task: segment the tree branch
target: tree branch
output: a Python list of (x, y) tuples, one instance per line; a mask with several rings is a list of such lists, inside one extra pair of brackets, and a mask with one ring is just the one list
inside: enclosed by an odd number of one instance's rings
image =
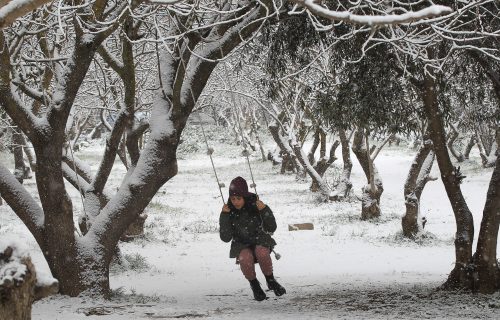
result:
[(0, 7), (0, 30), (9, 26), (18, 18), (26, 14), (51, 1), (52, 0), (31, 0), (29, 1), (10, 1), (6, 4)]
[(44, 214), (42, 209), (32, 196), (19, 182), (15, 177), (7, 168), (0, 164), (0, 193), (5, 200), (34, 236), (39, 244), (43, 245), (44, 218)]
[(357, 15), (347, 11), (334, 11), (320, 5), (314, 0), (290, 0), (300, 6), (305, 8), (315, 15), (334, 21), (342, 21), (351, 24), (374, 26), (394, 25), (408, 23), (451, 13), (453, 10), (446, 6), (436, 5), (432, 5), (427, 8), (413, 12), (396, 15)]

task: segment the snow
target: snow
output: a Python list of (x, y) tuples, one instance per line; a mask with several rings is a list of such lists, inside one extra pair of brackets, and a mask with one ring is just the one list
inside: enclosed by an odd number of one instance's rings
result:
[(19, 11), (23, 13), (23, 14), (32, 10), (39, 6), (43, 5), (45, 3), (49, 2), (49, 0), (11, 0), (6, 3), (2, 0), (2, 5), (0, 8), (0, 21), (8, 20), (9, 16), (12, 20), (19, 15)]
[[(10, 186), (11, 192), (18, 200), (22, 208), (25, 208), (24, 212), (29, 218), (33, 222), (34, 227), (39, 228), (43, 228), (44, 219), (42, 209), (26, 191), (16, 179), (14, 175), (10, 173), (11, 172), (0, 163), (0, 182)], [(0, 226), (1, 229), (1, 223)]]
[(370, 25), (383, 25), (405, 23), (416, 21), (431, 17), (439, 16), (453, 12), (453, 11), (450, 7), (439, 5), (432, 5), (426, 8), (416, 11), (411, 11), (403, 14), (373, 15), (357, 15), (347, 11), (338, 11), (330, 10), (317, 3), (315, 0), (291, 0), (294, 2), (306, 8), (317, 15), (335, 21), (339, 20), (346, 21), (357, 24)]
[(27, 269), (26, 265), (23, 264), (21, 260), (23, 257), (27, 256), (26, 251), (21, 244), (11, 240), (9, 241), (0, 239), (0, 253), (4, 254), (4, 251), (9, 247), (13, 250), (11, 256), (5, 262), (2, 258), (0, 261), (0, 286), (7, 285), (8, 286), (23, 280), (24, 276), (26, 275)]
[[(178, 161), (179, 173), (161, 188), (148, 207), (144, 238), (120, 245), (125, 262), (122, 266), (113, 265), (110, 279), (114, 295), (110, 301), (96, 300), (84, 296), (75, 298), (56, 295), (35, 303), (33, 309), (33, 319), (168, 319), (172, 318), (237, 319), (437, 319), (490, 319), (498, 317), (500, 294), (487, 296), (435, 291), (453, 268), (455, 224), (453, 214), (440, 180), (427, 185), (421, 197), (421, 210), (427, 221), (425, 232), (415, 243), (401, 237), (401, 218), (404, 213), (403, 185), (416, 151), (403, 147), (386, 147), (377, 158), (376, 164), (384, 186), (381, 202), (382, 217), (374, 222), (361, 221), (361, 189), (367, 180), (354, 156), (352, 178), (354, 194), (344, 202), (321, 202), (309, 191), (310, 181), (297, 180), (293, 174), (281, 175), (278, 167), (272, 167), (270, 161), (262, 162), (258, 153), (251, 155), (251, 163), (261, 199), (273, 210), (279, 226), (273, 237), (279, 242), (275, 250), (283, 256), (278, 262), (273, 258), (275, 276), (287, 290), (287, 294), (279, 298), (267, 291), (268, 300), (260, 302), (253, 301), (249, 286), (234, 261), (228, 258), (229, 245), (218, 238), (218, 219), (222, 204), (208, 155), (202, 149), (196, 154), (185, 155)], [(461, 167), (467, 177), (461, 186), (474, 217), (476, 239), (492, 169), (482, 169), (479, 155), (474, 154)], [(0, 205), (0, 239), (20, 239), (25, 243), (37, 269), (50, 273), (46, 263), (32, 236), (8, 208)], [(232, 178), (239, 175), (249, 179), (248, 167), (239, 147), (211, 140), (217, 152), (213, 156), (219, 177), (227, 185)], [(91, 161), (91, 169), (95, 172), (103, 145), (95, 145), (81, 151), (79, 157)], [(126, 171), (118, 161), (110, 177), (110, 189), (119, 185)], [(287, 224), (313, 222), (315, 230), (288, 232)], [(78, 192), (68, 186), (76, 212), (82, 210)], [(329, 171), (324, 175), (328, 183), (332, 183), (334, 175)], [(34, 192), (35, 184), (28, 179), (25, 186)], [(341, 161), (335, 161), (333, 170), (341, 170)], [(265, 149), (273, 148), (274, 144), (268, 141)], [(436, 165), (431, 173), (439, 177)], [(257, 270), (258, 279), (263, 282), (263, 275)]]
[(153, 105), (153, 112), (150, 121), (151, 134), (153, 138), (160, 139), (167, 136), (171, 135), (174, 131), (174, 127), (172, 122), (170, 118), (171, 116), (171, 107), (164, 99), (161, 95), (157, 95), (157, 97)]

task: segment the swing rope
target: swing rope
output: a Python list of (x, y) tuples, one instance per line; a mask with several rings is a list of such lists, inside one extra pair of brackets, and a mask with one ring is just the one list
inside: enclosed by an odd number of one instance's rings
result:
[[(239, 115), (237, 111), (235, 115), (236, 119), (235, 118), (236, 122), (237, 122), (240, 133), (242, 143), (243, 147), (243, 155), (246, 157), (247, 163), (251, 177), (253, 183), (249, 186), (254, 189), (256, 195), (258, 196), (256, 185), (254, 177), (249, 158), (249, 153), (243, 132)], [(228, 86), (233, 104), (236, 108), (237, 105), (234, 91), (232, 90), (230, 81), (228, 81)], [(227, 75), (228, 74), (225, 63), (223, 65), (225, 74)], [(241, 110), (241, 101), (240, 99), (240, 101), (239, 108), (235, 111)], [(220, 48), (221, 54), (223, 57), (222, 48)]]
[[(258, 195), (255, 181), (249, 158), (249, 153), (243, 132), (240, 118), (238, 114), (236, 114), (236, 120), (238, 124), (239, 129), (243, 147), (243, 153), (246, 158), (248, 166), (252, 181), (251, 187), (253, 187), (258, 200)], [(232, 90), (230, 81), (228, 81), (228, 85), (232, 101), (234, 106), (237, 106), (236, 100), (234, 96), (235, 95), (234, 90)], [(276, 260), (281, 259), (281, 254), (275, 251), (274, 248), (271, 248)], [(259, 215), (261, 222), (261, 230), (268, 234), (272, 235), (273, 233), (265, 231), (263, 224), (263, 218)], [(240, 102), (238, 110), (242, 112), (241, 107), (241, 99), (239, 99)], [(227, 76), (227, 70), (224, 64), (224, 70)], [(222, 48), (221, 51), (221, 57), (222, 55)]]
[[(214, 163), (212, 156), (214, 149), (210, 147), (209, 146), (204, 127), (200, 114), (198, 115), (202, 130), (202, 131), (204, 139), (207, 149), (207, 154), (209, 155), (212, 167), (217, 183), (220, 193), (223, 203), (224, 204), (226, 203), (225, 202), (223, 194), (222, 189), (225, 185), (219, 181), (219, 180)], [(192, 95), (192, 91), (190, 89), (191, 93)]]
[[(209, 147), (208, 140), (206, 136), (204, 127), (203, 122), (200, 115), (199, 116), (200, 122), (204, 139), (207, 149), (207, 154), (209, 155), (214, 173), (216, 179), (223, 203), (226, 204), (223, 196), (222, 189), (225, 185), (219, 181), (219, 180), (213, 160), (212, 155), (214, 151), (213, 148)], [(253, 187), (256, 195), (258, 195), (252, 169), (250, 164), (249, 155), (244, 138), (241, 123), (238, 116), (237, 119), (242, 139), (242, 143), (244, 148), (244, 154), (247, 160), (247, 162), (251, 176), (252, 182), (251, 187)], [(185, 62), (183, 58), (181, 49), (177, 43), (179, 51), (179, 58), (181, 61), (184, 68), (184, 72), (187, 72), (187, 68)], [(229, 82), (229, 87), (233, 103), (236, 107), (236, 101), (234, 97), (234, 93), (231, 89), (231, 86)], [(280, 260), (281, 255), (272, 249), (273, 254), (274, 253), (276, 260)], [(194, 103), (196, 100), (194, 94), (190, 86), (189, 88), (190, 93)], [(223, 52), (220, 46), (221, 59), (224, 57)], [(223, 65), (226, 73), (227, 75), (227, 71), (225, 65)], [(263, 221), (261, 217), (262, 225)]]

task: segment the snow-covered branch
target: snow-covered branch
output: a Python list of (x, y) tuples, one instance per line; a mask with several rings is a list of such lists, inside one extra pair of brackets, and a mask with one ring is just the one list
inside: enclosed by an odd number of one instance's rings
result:
[[(354, 14), (348, 11), (337, 11), (331, 10), (319, 4), (318, 1), (310, 0), (290, 0), (299, 6), (305, 8), (313, 14), (333, 21), (341, 21), (353, 24), (375, 26), (392, 25), (408, 23), (438, 16), (445, 14), (451, 13), (452, 9), (446, 6), (438, 5), (432, 5), (427, 8), (413, 12), (409, 12), (401, 14), (373, 15), (362, 15)], [(297, 11), (293, 11), (290, 13), (297, 13)]]
[(51, 1), (52, 0), (13, 0), (0, 7), (0, 29), (7, 27), (13, 23), (16, 19), (38, 8)]
[(44, 220), (44, 214), (41, 207), (39, 205), (33, 198), (31, 194), (19, 183), (15, 177), (7, 168), (0, 164), (0, 192), (2, 196), (23, 222), (33, 234), (38, 241), (42, 240)]

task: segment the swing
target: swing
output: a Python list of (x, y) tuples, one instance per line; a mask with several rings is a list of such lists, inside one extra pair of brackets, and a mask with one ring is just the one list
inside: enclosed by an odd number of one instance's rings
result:
[[(207, 150), (207, 155), (209, 156), (214, 174), (216, 179), (219, 190), (223, 204), (225, 205), (226, 203), (223, 195), (222, 188), (225, 187), (225, 184), (219, 180), (212, 156), (214, 149), (211, 147), (209, 145), (204, 126), (203, 122), (200, 115), (198, 115), (202, 129), (203, 136)], [(249, 159), (249, 153), (247, 149), (242, 130), (241, 123), (239, 118), (237, 118), (238, 124), (242, 138), (243, 149), (243, 153), (247, 159), (247, 163), (251, 177), (252, 181), (250, 187), (254, 189), (256, 195), (258, 196), (256, 185)], [(236, 106), (236, 100), (234, 96), (234, 91), (230, 89), (232, 88), (229, 82), (229, 88), (231, 92), (231, 98), (234, 106)], [(280, 260), (281, 255), (272, 249), (273, 254), (274, 253), (276, 260)], [(180, 59), (185, 71), (187, 70), (187, 68), (184, 60), (181, 55)], [(196, 101), (191, 86), (189, 89), (193, 101)], [(222, 48), (218, 48), (220, 49), (221, 57), (224, 57), (223, 53)], [(224, 70), (227, 74), (226, 68), (224, 64)], [(263, 223), (262, 217), (260, 222)]]
[[(247, 165), (249, 170), (252, 182), (249, 187), (254, 189), (256, 195), (258, 200), (258, 194), (252, 168), (250, 163), (249, 156), (249, 152), (244, 138), (240, 119), (237, 116), (236, 119), (241, 137), (243, 149), (242, 153), (246, 158)], [(204, 125), (202, 120), (200, 122), (202, 129), (203, 136), (207, 150), (207, 154), (210, 158), (211, 163), (213, 171), (215, 176), (223, 204), (226, 204), (223, 194), (222, 189), (226, 185), (220, 182), (217, 173), (213, 160), (212, 156), (214, 149), (210, 147), (206, 135)], [(229, 83), (229, 87), (231, 94), (231, 99), (235, 107), (237, 105), (233, 90), (231, 90), (231, 86)], [(281, 255), (272, 249), (276, 260), (280, 260)], [(263, 231), (267, 233), (263, 227), (263, 221), (261, 217), (261, 227)], [(226, 71), (225, 65), (224, 70)], [(268, 233), (271, 235), (273, 233)]]
[[(226, 204), (223, 194), (222, 189), (225, 185), (224, 183), (220, 182), (213, 159), (212, 155), (215, 150), (209, 146), (205, 131), (204, 125), (202, 121), (200, 121), (201, 126), (204, 139), (207, 150), (207, 155), (209, 156), (214, 174), (215, 176), (223, 204)], [(251, 176), (252, 182), (249, 186), (254, 189), (255, 193), (258, 197), (255, 180), (254, 177), (249, 158), (249, 153), (241, 131), (242, 129), (241, 124), (238, 117), (237, 119), (238, 123), (241, 136), (242, 134), (243, 154), (246, 158), (249, 171)], [(282, 256), (273, 249), (272, 250), (276, 260), (279, 260)], [(235, 103), (234, 92), (231, 92), (233, 103)], [(263, 221), (261, 217), (261, 227), (264, 231), (263, 226), (262, 227)]]

